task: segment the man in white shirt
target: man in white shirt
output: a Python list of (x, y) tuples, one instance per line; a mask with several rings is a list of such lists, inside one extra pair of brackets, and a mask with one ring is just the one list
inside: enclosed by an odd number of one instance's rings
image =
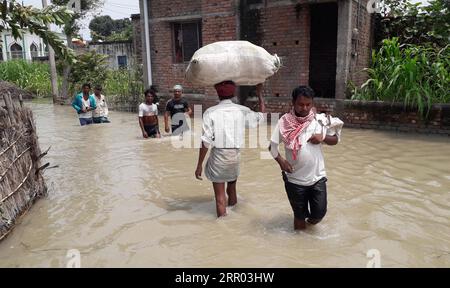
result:
[(234, 96), (236, 85), (231, 81), (225, 81), (215, 85), (216, 90), (220, 100), (219, 104), (206, 110), (203, 116), (203, 123), (202, 146), (199, 151), (199, 158), (195, 175), (197, 179), (202, 180), (201, 176), (203, 168), (203, 162), (209, 147), (213, 148), (212, 149), (205, 168), (205, 174), (208, 179), (213, 182), (213, 186), (216, 200), (216, 209), (218, 217), (225, 216), (227, 204), (225, 190), (225, 183), (227, 183), (226, 192), (228, 196), (228, 205), (232, 206), (237, 203), (236, 184), (239, 174), (240, 148), (244, 146), (245, 126), (256, 127), (260, 121), (264, 119), (263, 115), (265, 108), (261, 92), (262, 84), (257, 85), (257, 92), (259, 99), (259, 106), (262, 113), (258, 113), (254, 112), (247, 107), (233, 103), (231, 100)]
[(143, 137), (144, 138), (160, 138), (159, 124), (158, 119), (158, 110), (157, 105), (153, 102), (155, 98), (155, 93), (152, 89), (148, 89), (144, 92), (145, 98), (145, 102), (139, 105), (139, 122)]
[[(310, 87), (300, 86), (293, 90), (292, 99), (293, 109), (281, 117), (273, 132), (271, 139), (270, 152), (281, 168), (286, 192), (294, 213), (294, 229), (299, 230), (306, 228), (306, 221), (313, 225), (319, 223), (326, 214), (327, 206), (326, 174), (321, 144), (336, 145), (339, 140), (339, 133), (332, 129), (327, 129), (324, 124), (326, 117), (322, 115), (321, 120), (313, 111), (313, 104), (314, 92)], [(281, 141), (285, 144), (286, 159), (279, 154), (278, 147)]]
[(110, 123), (108, 116), (109, 113), (108, 108), (105, 97), (101, 92), (102, 92), (102, 86), (98, 85), (94, 87), (94, 92), (96, 103), (97, 108), (96, 109), (92, 111), (93, 122), (97, 124), (102, 123)]

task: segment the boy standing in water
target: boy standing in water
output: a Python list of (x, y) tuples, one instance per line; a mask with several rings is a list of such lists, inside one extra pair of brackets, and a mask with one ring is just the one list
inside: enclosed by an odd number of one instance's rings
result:
[(90, 94), (91, 88), (91, 84), (85, 83), (82, 87), (82, 92), (76, 95), (74, 100), (72, 103), (72, 107), (77, 111), (79, 118), (80, 124), (81, 126), (88, 125), (93, 123), (92, 112), (94, 110), (97, 108), (95, 98), (94, 96)]
[[(292, 101), (293, 109), (281, 117), (273, 132), (269, 149), (273, 157), (278, 163), (281, 169), (287, 195), (294, 214), (294, 229), (299, 230), (306, 228), (306, 222), (313, 225), (320, 223), (327, 211), (327, 203), (326, 174), (321, 144), (334, 145), (338, 143), (343, 122), (336, 118), (331, 119), (323, 114), (314, 114), (313, 109), (314, 92), (310, 87), (300, 86), (292, 91)], [(285, 144), (286, 159), (279, 154), (278, 147), (281, 141)]]
[(195, 173), (197, 179), (202, 180), (203, 162), (209, 147), (212, 147), (205, 169), (205, 175), (213, 184), (216, 202), (216, 211), (218, 217), (225, 216), (226, 212), (227, 201), (225, 191), (225, 183), (227, 183), (226, 192), (228, 196), (228, 207), (237, 204), (236, 183), (239, 175), (240, 149), (244, 144), (245, 128), (247, 124), (252, 127), (257, 126), (260, 121), (264, 119), (265, 106), (262, 97), (262, 84), (257, 85), (257, 92), (259, 100), (259, 106), (262, 113), (257, 113), (252, 111), (247, 107), (233, 103), (231, 100), (234, 96), (236, 85), (231, 81), (225, 81), (215, 85), (215, 88), (219, 97), (220, 103), (206, 110), (203, 116), (203, 123), (202, 146), (199, 151), (199, 155), (197, 167)]
[(139, 123), (141, 128), (142, 134), (144, 138), (160, 138), (159, 124), (158, 119), (158, 110), (157, 105), (153, 103), (155, 97), (153, 89), (148, 89), (144, 92), (145, 98), (145, 102), (139, 105)]

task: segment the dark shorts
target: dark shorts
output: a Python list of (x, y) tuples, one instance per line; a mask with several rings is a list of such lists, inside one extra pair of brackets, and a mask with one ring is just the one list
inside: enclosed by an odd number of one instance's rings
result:
[(97, 124), (104, 123), (110, 123), (109, 119), (106, 117), (93, 117), (93, 122)]
[(93, 119), (91, 118), (79, 118), (80, 124), (81, 126), (88, 125), (92, 124), (93, 123)]
[[(321, 179), (314, 184), (310, 186), (303, 186), (292, 183), (287, 181), (287, 178), (283, 171), (283, 179), (285, 183), (285, 189), (291, 206), (294, 213), (295, 218), (300, 220), (304, 220), (307, 218), (316, 219), (320, 220), (324, 217), (327, 211), (327, 193), (326, 184), (327, 178), (325, 177)], [(309, 203), (309, 209), (307, 208)]]
[(159, 126), (157, 125), (144, 125), (144, 129), (146, 132), (148, 136), (153, 138), (156, 137), (157, 134), (160, 134), (159, 130)]

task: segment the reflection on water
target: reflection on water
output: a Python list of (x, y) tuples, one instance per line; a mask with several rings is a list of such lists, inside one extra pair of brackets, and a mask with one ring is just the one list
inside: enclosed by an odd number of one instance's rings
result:
[(278, 166), (273, 160), (260, 160), (260, 149), (246, 149), (242, 152), (241, 173), (238, 183), (239, 204), (223, 219), (216, 219), (212, 185), (207, 181), (196, 181), (193, 175), (198, 155), (195, 149), (175, 149), (166, 141), (142, 140), (135, 114), (111, 112), (112, 123), (96, 126), (80, 127), (71, 107), (32, 104), (37, 124), (42, 149), (52, 146), (46, 160), (60, 167), (46, 171), (46, 178), (50, 188), (49, 196), (36, 204), (8, 238), (0, 244), (0, 267), (30, 266), (65, 267), (68, 249), (78, 249), (81, 253), (81, 266), (176, 267), (182, 266), (195, 267), (365, 267), (368, 261), (365, 253), (370, 249), (378, 249), (381, 254), (381, 265), (385, 267), (450, 267), (450, 167), (450, 140), (445, 137), (399, 134), (375, 131), (344, 129), (342, 142), (336, 147), (324, 147), (328, 175), (329, 205), (328, 214), (321, 224), (299, 233), (292, 230), (292, 213), (284, 191)]

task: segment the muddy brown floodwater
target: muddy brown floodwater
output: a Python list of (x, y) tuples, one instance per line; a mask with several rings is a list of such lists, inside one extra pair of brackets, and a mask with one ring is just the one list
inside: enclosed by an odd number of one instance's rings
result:
[(81, 128), (72, 108), (45, 104), (29, 104), (34, 112), (42, 149), (53, 146), (45, 160), (60, 167), (45, 171), (49, 192), (49, 196), (37, 202), (9, 237), (0, 243), (0, 267), (65, 267), (68, 260), (66, 256), (70, 248), (81, 251), (81, 267), (366, 267), (369, 259), (366, 254), (370, 249), (378, 249), (382, 267), (450, 267), (450, 141), (448, 137), (440, 137), (344, 128), (341, 144), (333, 147), (324, 147), (328, 177), (328, 213), (322, 223), (303, 232), (294, 232), (292, 228), (292, 212), (285, 194), (278, 165), (272, 160), (262, 160), (259, 153), (265, 149), (246, 149), (242, 151), (241, 174), (238, 183), (238, 203), (224, 219), (216, 219), (212, 186), (207, 180), (197, 181), (193, 175), (198, 155), (197, 149), (175, 149), (165, 137), (162, 141), (142, 140), (136, 115), (129, 113), (111, 112), (112, 123)]

